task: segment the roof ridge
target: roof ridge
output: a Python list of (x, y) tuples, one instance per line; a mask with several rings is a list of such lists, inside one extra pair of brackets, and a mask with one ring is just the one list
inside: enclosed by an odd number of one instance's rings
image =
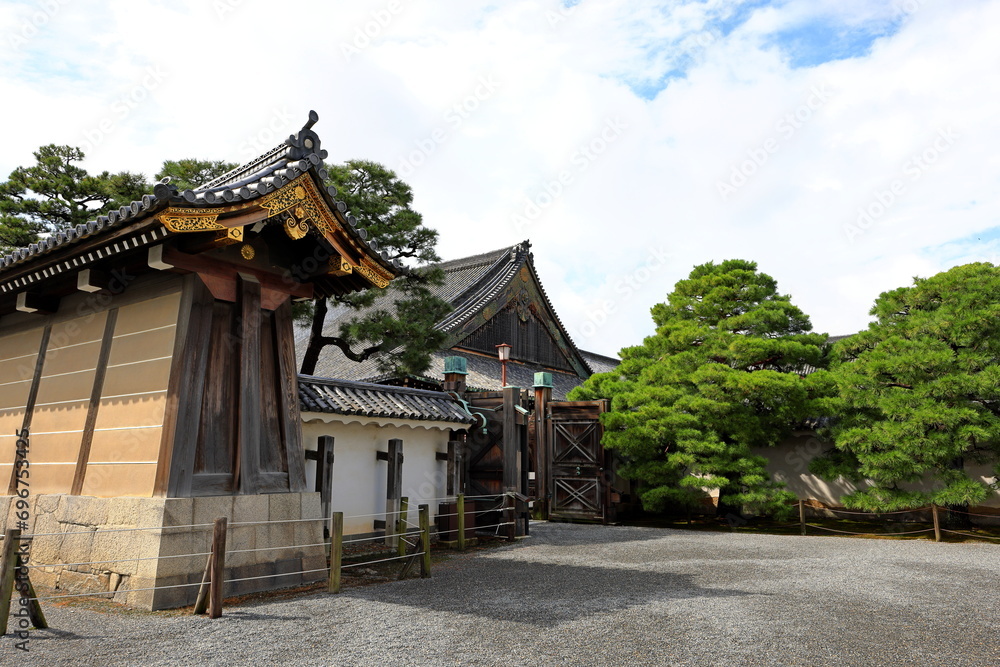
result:
[(455, 400), (449, 393), (432, 390), (379, 384), (371, 382), (332, 378), (299, 374), (297, 379), (313, 384), (339, 387), (347, 389), (363, 389), (391, 393), (440, 398), (450, 400)]

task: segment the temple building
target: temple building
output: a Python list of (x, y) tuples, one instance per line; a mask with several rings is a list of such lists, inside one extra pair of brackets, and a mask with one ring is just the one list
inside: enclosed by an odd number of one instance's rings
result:
[[(308, 124), (281, 145), (196, 190), (179, 191), (167, 181), (157, 184), (151, 194), (85, 224), (66, 229), (0, 259), (0, 472), (10, 495), (18, 489), (19, 470), (30, 471), (30, 533), (74, 533), (73, 539), (36, 538), (33, 549), (36, 562), (58, 564), (121, 559), (124, 554), (159, 557), (204, 551), (204, 534), (167, 527), (209, 523), (218, 516), (233, 521), (232, 544), (250, 545), (227, 561), (227, 578), (258, 577), (230, 588), (229, 594), (302, 582), (302, 578), (279, 575), (325, 567), (323, 547), (292, 548), (267, 553), (266, 546), (322, 544), (320, 522), (240, 528), (240, 522), (321, 518), (320, 494), (307, 491), (291, 308), (291, 301), (384, 287), (404, 269), (387, 258), (326, 184), (325, 151), (312, 127), (318, 118), (311, 112)], [(121, 601), (153, 609), (192, 600), (197, 588), (135, 590), (200, 581), (205, 558), (123, 561), (94, 570), (55, 567), (33, 571), (38, 583), (110, 591)], [(79, 537), (77, 533), (125, 526), (165, 529)], [(13, 495), (6, 496), (0, 510), (13, 517)], [(18, 439), (30, 446), (18, 453)]]
[[(595, 372), (605, 372), (617, 366), (617, 359), (581, 350), (576, 346), (553, 308), (537, 275), (528, 240), (514, 246), (438, 264), (445, 274), (445, 283), (433, 289), (435, 295), (451, 304), (454, 309), (435, 326), (448, 335), (445, 344), (433, 353), (430, 368), (419, 376), (401, 376), (379, 372), (376, 357), (360, 363), (350, 360), (335, 346), (325, 348), (317, 365), (315, 375), (356, 381), (440, 389), (445, 371), (445, 359), (452, 356), (466, 359), (467, 389), (483, 391), (501, 390), (501, 365), (495, 346), (505, 343), (512, 346), (507, 371), (509, 385), (531, 389), (536, 372), (551, 373), (553, 400), (564, 400), (567, 393)], [(335, 335), (342, 321), (356, 315), (356, 310), (331, 309), (324, 327), (324, 335)], [(308, 344), (309, 328), (300, 326), (296, 330), (296, 349), (301, 361)], [(394, 291), (391, 286), (370, 309), (391, 308)]]

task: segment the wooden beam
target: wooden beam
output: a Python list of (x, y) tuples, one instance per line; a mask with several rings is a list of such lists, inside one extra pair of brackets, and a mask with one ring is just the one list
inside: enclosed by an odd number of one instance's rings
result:
[(105, 328), (97, 363), (92, 391), (73, 480), (71, 490), (71, 495), (81, 495), (85, 478), (97, 418), (106, 375), (107, 365), (111, 350), (118, 313), (118, 307), (107, 312)]
[(17, 295), (16, 302), (16, 310), (20, 312), (43, 314), (49, 315), (54, 314), (58, 311), (60, 298), (35, 292), (22, 292)]
[(260, 284), (253, 276), (239, 274), (239, 312), (241, 327), (239, 349), (240, 369), (238, 415), (238, 444), (237, 463), (238, 469), (236, 477), (239, 491), (244, 494), (257, 494), (260, 474), (261, 421), (261, 344), (260, 335), (261, 331)]
[[(27, 398), (22, 420), (22, 424), (19, 436), (27, 437), (30, 431), (34, 408), (37, 398), (42, 373), (46, 358), (51, 331), (51, 325), (46, 325), (43, 329), (31, 384)], [(10, 477), (7, 494), (13, 496), (17, 494), (17, 473), (19, 468), (18, 461), (23, 455), (15, 452), (15, 458)]]
[[(294, 346), (294, 330), (291, 305), (287, 300), (274, 311), (273, 334), (277, 348), (275, 357), (278, 383), (277, 397), (283, 445), (285, 449), (289, 484), (289, 492), (303, 492), (306, 487), (305, 469), (303, 455), (304, 447), (300, 414), (297, 367)], [(332, 438), (330, 438), (330, 471), (332, 474)]]
[(187, 497), (191, 495), (197, 443), (199, 437), (206, 379), (204, 370), (208, 362), (214, 303), (212, 296), (195, 275), (184, 277), (184, 282), (172, 360), (154, 489), (156, 496)]

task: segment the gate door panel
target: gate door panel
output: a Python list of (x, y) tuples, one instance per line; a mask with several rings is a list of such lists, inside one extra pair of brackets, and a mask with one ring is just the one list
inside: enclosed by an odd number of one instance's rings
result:
[(551, 448), (549, 488), (552, 494), (550, 517), (602, 522), (606, 520), (609, 499), (605, 473), (607, 456), (600, 442), (604, 433), (598, 417), (606, 408), (605, 401), (589, 401), (585, 402), (554, 402), (549, 404), (549, 423)]

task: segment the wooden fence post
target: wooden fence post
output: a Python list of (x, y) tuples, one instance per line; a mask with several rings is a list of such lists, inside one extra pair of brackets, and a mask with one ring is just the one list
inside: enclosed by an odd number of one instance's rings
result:
[(0, 627), (6, 635), (10, 608), (10, 601), (14, 587), (14, 580), (17, 569), (16, 562), (16, 555), (21, 533), (20, 529), (9, 529), (4, 533), (2, 562), (0, 562)]
[(459, 551), (464, 551), (466, 547), (465, 528), (465, 498), (464, 494), (458, 494), (456, 502), (456, 506), (458, 531), (458, 536), (457, 541)]
[(214, 619), (222, 616), (222, 605), (224, 590), (225, 556), (227, 527), (228, 518), (222, 517), (215, 519), (212, 549), (213, 558), (210, 578), (209, 593), (209, 617)]
[(805, 517), (804, 501), (800, 499), (798, 502), (799, 510), (799, 518), (801, 535), (807, 535)]
[(510, 493), (505, 496), (505, 502), (506, 506), (504, 514), (506, 523), (507, 537), (508, 542), (515, 542), (516, 530), (515, 499), (514, 494)]
[(430, 526), (429, 515), (429, 504), (421, 504), (418, 509), (419, 515), (420, 537), (420, 548), (422, 552), (421, 563), (421, 578), (427, 578), (431, 576)]
[(941, 539), (941, 534), (939, 518), (938, 507), (935, 503), (931, 505), (932, 512), (933, 524), (935, 536), (935, 541), (940, 543)]
[[(397, 515), (395, 532), (398, 537), (408, 532), (407, 520), (408, 508), (408, 497), (401, 497), (399, 514)], [(399, 538), (397, 546), (397, 555), (401, 557), (406, 555), (406, 548), (407, 544), (405, 539)]]
[(330, 563), (328, 582), (328, 591), (331, 593), (339, 593), (341, 586), (341, 575), (343, 532), (343, 512), (333, 512), (332, 517)]

